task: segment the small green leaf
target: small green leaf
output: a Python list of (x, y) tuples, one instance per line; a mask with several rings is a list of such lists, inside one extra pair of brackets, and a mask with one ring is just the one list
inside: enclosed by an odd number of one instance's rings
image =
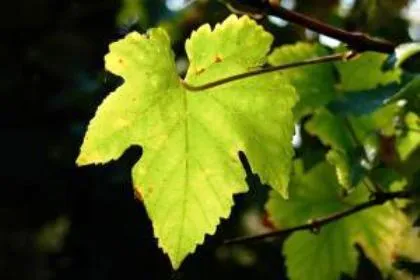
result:
[[(371, 89), (394, 82), (398, 82), (400, 77), (400, 71), (396, 69), (391, 71), (382, 72), (381, 67), (386, 58), (386, 55), (372, 52), (364, 52), (359, 57), (349, 61), (337, 62), (335, 64), (340, 75), (340, 89), (345, 92), (352, 92)], [(337, 52), (343, 51), (343, 47), (338, 48)]]
[[(396, 245), (399, 241), (400, 235), (406, 228), (408, 224), (407, 220), (403, 214), (389, 203), (365, 210), (329, 224), (321, 228), (318, 234), (300, 231), (293, 233), (286, 241), (283, 248), (286, 259), (287, 271), (291, 280), (303, 280), (307, 279), (316, 280), (332, 280), (339, 279), (342, 272), (354, 276), (357, 264), (357, 252), (354, 246), (356, 243), (360, 244), (367, 255), (385, 274), (392, 270), (393, 253)], [(274, 192), (271, 192), (266, 208), (274, 225), (280, 229), (295, 226), (339, 212), (343, 211), (363, 202), (368, 201), (370, 193), (363, 186), (359, 186), (345, 198), (342, 194), (341, 188), (336, 179), (333, 168), (324, 162), (317, 165), (306, 173), (302, 173), (301, 161), (295, 161), (295, 172), (290, 184), (290, 199), (286, 200)]]
[[(334, 68), (332, 64), (327, 63), (301, 67), (296, 67), (282, 71), (282, 74), (292, 83), (300, 97), (298, 103), (294, 109), (295, 118), (298, 119), (312, 112), (316, 109), (325, 105), (335, 97), (335, 90), (334, 86), (335, 82), (334, 72)], [(300, 61), (327, 55), (328, 53), (326, 49), (320, 45), (316, 44), (300, 43), (283, 46), (275, 49), (268, 59), (268, 62), (272, 65), (277, 65)]]
[(400, 90), (391, 98), (390, 102), (396, 101), (400, 99), (404, 99), (411, 103), (411, 102), (420, 100), (420, 74), (419, 76), (409, 77), (408, 80)]
[(350, 189), (358, 184), (365, 174), (365, 169), (361, 165), (361, 157), (356, 154), (349, 154), (345, 151), (332, 149), (327, 153), (326, 157), (327, 161), (336, 167), (336, 172), (337, 178), (340, 184), (346, 189)]
[(317, 136), (323, 143), (323, 144), (337, 149), (344, 150), (351, 150), (354, 146), (352, 138), (349, 132), (343, 119), (333, 114), (325, 109), (321, 109), (316, 112), (309, 121), (305, 124), (305, 128), (308, 132), (310, 134)]
[[(278, 72), (229, 83), (200, 92), (191, 92), (185, 89), (176, 72), (174, 57), (167, 34), (163, 29), (153, 29), (146, 35), (131, 33), (121, 40), (110, 45), (110, 52), (105, 56), (106, 69), (124, 78), (125, 83), (103, 101), (90, 123), (77, 161), (79, 165), (94, 163), (104, 163), (117, 158), (131, 145), (141, 145), (144, 151), (141, 160), (132, 169), (134, 187), (140, 193), (153, 224), (155, 235), (164, 251), (168, 254), (174, 268), (178, 268), (185, 257), (204, 241), (205, 234), (213, 234), (221, 218), (228, 218), (234, 194), (248, 191), (244, 181), (245, 173), (238, 158), (238, 151), (244, 151), (254, 169), (262, 179), (280, 193), (286, 197), (293, 148), (290, 141), (294, 130), (292, 110), (297, 98), (293, 88)], [(254, 69), (265, 63), (267, 53), (272, 42), (272, 36), (247, 17), (231, 16), (212, 30), (209, 25), (204, 25), (194, 32), (186, 43), (186, 49), (190, 64), (185, 81), (192, 85), (200, 85)]]
[[(361, 97), (358, 103), (372, 106), (377, 101), (381, 102), (381, 99), (386, 98), (395, 90), (395, 94), (397, 94), (401, 79), (401, 71), (397, 69), (385, 72), (381, 71), (381, 66), (386, 58), (384, 54), (369, 52), (365, 52), (355, 59), (348, 61), (335, 63), (340, 76), (340, 83), (339, 87), (344, 98), (354, 101), (354, 97), (350, 95), (362, 92), (366, 98), (365, 102)], [(360, 116), (355, 116), (359, 114), (354, 114), (349, 118), (357, 129), (355, 132), (362, 143), (366, 137), (373, 133), (380, 132), (387, 135), (391, 135), (395, 133), (393, 118), (398, 114), (401, 108), (395, 104), (386, 104), (391, 101), (384, 100), (383, 107), (375, 106), (377, 109), (373, 111), (369, 108), (361, 110), (371, 114), (364, 114)], [(342, 51), (342, 47), (337, 51)], [(368, 97), (369, 93), (373, 95)]]
[(382, 107), (370, 114), (357, 117), (350, 117), (351, 122), (359, 139), (363, 141), (367, 138), (374, 133), (380, 133), (387, 136), (394, 135), (396, 131), (396, 124), (394, 120), (402, 111), (402, 107), (395, 103), (391, 103)]
[(405, 128), (403, 128), (404, 132), (402, 135), (397, 138), (397, 150), (402, 160), (406, 160), (414, 151), (420, 147), (420, 119), (415, 113), (409, 112), (405, 117)]
[(372, 171), (370, 175), (370, 178), (384, 190), (389, 191), (401, 191), (407, 184), (407, 179), (393, 169), (381, 167), (380, 167), (373, 170)]
[(293, 173), (290, 184), (290, 199), (284, 199), (274, 192), (271, 192), (266, 208), (269, 212), (271, 218), (278, 228), (286, 228), (305, 223), (314, 218), (322, 217), (336, 211), (342, 210), (343, 206), (337, 198), (341, 198), (341, 188), (337, 181), (333, 167), (324, 161), (316, 165), (308, 171), (304, 172), (303, 163), (301, 160), (295, 160), (294, 164)]
[(317, 235), (309, 232), (299, 232), (294, 234), (286, 241), (283, 252), (286, 257), (286, 264), (288, 275), (291, 280), (338, 280), (342, 274), (354, 275), (357, 264), (357, 252), (354, 250), (353, 245), (348, 239), (347, 233), (350, 225), (344, 222), (338, 222), (331, 225), (327, 225), (322, 229), (322, 233)]
[(353, 143), (352, 137), (344, 120), (340, 117), (335, 115), (324, 109), (323, 109), (316, 112), (310, 120), (306, 123), (305, 127), (309, 134), (317, 136), (323, 144), (331, 147), (331, 149), (326, 156), (327, 160), (336, 167), (336, 172), (338, 180), (344, 188), (349, 189), (357, 185), (360, 180), (364, 175), (365, 171), (361, 165), (361, 161), (363, 155), (356, 146), (356, 143)]

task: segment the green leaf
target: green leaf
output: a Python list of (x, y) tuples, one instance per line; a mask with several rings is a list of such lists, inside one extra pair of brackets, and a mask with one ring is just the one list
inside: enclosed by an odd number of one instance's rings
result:
[(343, 119), (333, 114), (325, 109), (321, 109), (316, 112), (309, 121), (305, 124), (305, 128), (311, 135), (315, 135), (321, 140), (323, 144), (341, 150), (351, 150), (354, 146), (352, 138)]
[[(286, 197), (290, 165), (293, 154), (291, 139), (294, 130), (292, 108), (296, 101), (295, 91), (280, 74), (274, 73), (229, 83), (200, 92), (187, 91), (177, 74), (168, 36), (162, 29), (151, 29), (146, 36), (132, 33), (123, 39), (110, 45), (110, 51), (105, 58), (106, 68), (113, 73), (124, 78), (124, 84), (107, 97), (99, 107), (88, 128), (77, 163), (81, 165), (92, 163), (104, 163), (117, 158), (131, 145), (141, 145), (144, 151), (141, 160), (132, 169), (134, 187), (142, 196), (160, 246), (169, 256), (173, 266), (177, 269), (184, 258), (203, 242), (206, 233), (213, 234), (221, 218), (228, 218), (233, 201), (232, 195), (248, 191), (244, 181), (245, 173), (238, 158), (238, 151), (244, 151), (254, 169), (262, 179)], [(212, 30), (209, 25), (204, 25), (194, 32), (186, 43), (186, 49), (190, 64), (185, 82), (194, 85), (200, 85), (256, 68), (264, 63), (272, 41), (272, 36), (247, 17), (231, 16)]]
[[(335, 64), (339, 73), (341, 83), (339, 88), (343, 91), (358, 91), (372, 89), (378, 86), (387, 84), (399, 81), (400, 73), (398, 69), (390, 71), (384, 72), (380, 69), (386, 58), (386, 55), (372, 52), (365, 52), (359, 57), (349, 61), (337, 62)], [(338, 48), (338, 53), (344, 49), (342, 48)]]
[(354, 250), (353, 245), (348, 239), (347, 234), (350, 225), (344, 222), (337, 222), (336, 224), (328, 225), (322, 229), (322, 234), (316, 235), (309, 232), (301, 232), (293, 234), (285, 243), (283, 252), (286, 257), (286, 264), (289, 278), (292, 280), (334, 280), (339, 279), (342, 274), (354, 275), (357, 264), (357, 252)]
[(353, 92), (348, 92), (341, 98), (333, 101), (328, 104), (328, 107), (330, 111), (336, 114), (344, 116), (349, 115), (358, 116), (367, 114), (371, 113), (390, 102), (400, 89), (403, 89), (403, 84), (392, 83), (387, 85), (368, 90)]
[(305, 128), (309, 133), (318, 137), (324, 145), (330, 146), (332, 148), (326, 155), (327, 160), (336, 167), (336, 171), (337, 177), (340, 183), (344, 188), (349, 189), (357, 185), (357, 184), (364, 175), (364, 169), (361, 165), (361, 161), (363, 154), (356, 146), (344, 120), (340, 117), (334, 115), (325, 109), (323, 109), (316, 112), (310, 120), (306, 123)]
[[(298, 119), (312, 112), (316, 109), (325, 105), (335, 97), (335, 90), (334, 86), (335, 82), (334, 72), (334, 68), (332, 64), (327, 63), (302, 67), (297, 67), (285, 70), (281, 72), (293, 85), (299, 95), (299, 101), (294, 110), (295, 118)], [(328, 53), (326, 49), (320, 45), (316, 44), (300, 43), (293, 45), (287, 45), (276, 48), (268, 58), (269, 63), (274, 66), (288, 63), (295, 62), (327, 55)]]
[[(407, 227), (407, 221), (403, 214), (389, 203), (362, 211), (322, 227), (319, 233), (315, 234), (305, 231), (294, 232), (286, 241), (283, 248), (286, 259), (288, 274), (291, 280), (319, 279), (326, 280), (338, 279), (343, 272), (354, 276), (357, 264), (357, 252), (354, 246), (356, 243), (360, 244), (369, 258), (386, 273), (392, 269), (393, 253), (395, 246), (399, 241), (400, 234)], [(368, 201), (370, 193), (362, 186), (357, 187), (350, 195), (344, 197), (341, 192), (332, 167), (324, 162), (317, 165), (306, 173), (302, 173), (301, 161), (295, 161), (295, 172), (290, 184), (290, 199), (286, 200), (274, 192), (271, 192), (266, 208), (274, 225), (280, 229), (295, 226), (345, 210), (355, 205)]]
[(420, 147), (420, 119), (415, 113), (409, 112), (405, 117), (405, 128), (402, 129), (405, 130), (405, 133), (397, 138), (397, 150), (399, 155), (402, 160), (406, 160), (414, 151)]
[(275, 192), (271, 192), (266, 207), (273, 221), (279, 229), (291, 227), (308, 222), (311, 219), (325, 216), (332, 212), (342, 210), (343, 206), (337, 198), (341, 198), (341, 189), (338, 183), (332, 167), (324, 161), (316, 165), (305, 173), (302, 160), (295, 160), (289, 190), (290, 194), (290, 199), (284, 199)]
[(336, 172), (337, 178), (340, 184), (346, 189), (350, 189), (358, 184), (365, 174), (365, 169), (361, 165), (361, 156), (350, 154), (345, 151), (333, 149), (327, 153), (326, 157), (327, 161), (336, 167)]
[(349, 118), (354, 128), (358, 138), (362, 141), (367, 138), (374, 133), (380, 133), (387, 136), (394, 135), (396, 131), (396, 128), (394, 119), (399, 116), (402, 111), (402, 107), (395, 103), (391, 103), (380, 108), (374, 112), (370, 114), (357, 117), (351, 117)]
[[(361, 97), (358, 103), (364, 103), (371, 106), (372, 100), (377, 100), (381, 102), (381, 99), (386, 99), (393, 91), (397, 94), (401, 78), (401, 71), (397, 69), (385, 72), (381, 71), (381, 66), (386, 58), (385, 54), (370, 52), (366, 52), (352, 60), (344, 62), (339, 62), (335, 63), (340, 76), (340, 83), (339, 87), (344, 98), (354, 101), (353, 94), (359, 94), (361, 90), (366, 98), (365, 102)], [(367, 114), (357, 117), (355, 115), (350, 118), (351, 121), (357, 129), (358, 139), (362, 141), (371, 134), (380, 131), (384, 134), (391, 135), (395, 132), (393, 119), (399, 112), (401, 108), (395, 104), (389, 104), (385, 105), (388, 102), (384, 102), (385, 106), (379, 107), (374, 111), (363, 109)], [(366, 96), (370, 93), (374, 96)], [(337, 51), (342, 51), (342, 47)]]
[(405, 98), (409, 99), (413, 97), (418, 98), (420, 95), (420, 75), (413, 77), (413, 79), (408, 82), (406, 86), (400, 90), (396, 98)]
[(407, 104), (407, 107), (418, 113), (420, 112), (419, 107), (420, 107), (419, 102), (420, 104), (420, 75), (416, 76), (410, 77), (407, 78), (408, 81), (404, 84), (404, 87), (400, 90), (391, 98), (390, 102), (396, 101), (401, 99), (406, 100)]
[[(397, 95), (403, 85), (400, 81), (400, 70), (395, 70), (384, 72), (380, 70), (386, 56), (382, 54), (367, 52), (349, 61), (335, 63), (340, 76), (340, 88), (341, 97), (331, 102), (328, 106), (336, 115), (326, 112), (317, 112), (305, 127), (309, 133), (317, 135), (324, 144), (329, 145), (334, 149), (327, 154), (327, 160), (335, 166), (338, 180), (347, 189), (356, 185), (364, 175), (365, 169), (362, 164), (362, 159), (366, 163), (365, 158), (372, 162), (378, 153), (378, 133), (392, 136), (395, 132), (394, 118), (401, 112), (401, 107), (394, 103), (388, 104), (393, 96)], [(360, 148), (356, 145), (363, 145), (364, 153)], [(342, 120), (339, 115), (345, 116)], [(342, 47), (337, 51), (342, 51)]]
[(393, 169), (381, 167), (379, 167), (371, 171), (370, 178), (384, 190), (389, 191), (401, 191), (407, 184), (407, 179)]

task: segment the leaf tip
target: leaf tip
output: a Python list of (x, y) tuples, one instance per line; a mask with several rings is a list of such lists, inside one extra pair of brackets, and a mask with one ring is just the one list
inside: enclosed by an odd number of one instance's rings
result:
[(87, 159), (82, 152), (81, 152), (76, 159), (75, 164), (76, 162), (76, 165), (80, 167), (80, 166), (84, 166), (88, 164), (89, 163)]
[(178, 260), (171, 258), (169, 258), (173, 269), (176, 270), (178, 270), (179, 269), (181, 265), (183, 260)]
[(95, 151), (88, 151), (82, 146), (82, 147), (78, 156), (75, 162), (77, 166), (85, 166), (91, 164), (99, 164), (108, 162), (110, 160), (104, 160), (103, 156), (102, 155)]

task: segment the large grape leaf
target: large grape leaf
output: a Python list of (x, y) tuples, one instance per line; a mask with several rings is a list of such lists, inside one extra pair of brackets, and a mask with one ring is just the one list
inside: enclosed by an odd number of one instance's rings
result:
[[(325, 105), (335, 97), (335, 88), (334, 65), (327, 63), (308, 66), (291, 68), (281, 72), (293, 85), (299, 95), (299, 101), (294, 110), (295, 118), (298, 119), (305, 115), (309, 114), (316, 109)], [(328, 53), (324, 47), (318, 44), (299, 43), (292, 45), (287, 45), (276, 48), (268, 58), (268, 62), (272, 65), (277, 65), (300, 61), (327, 55)]]
[[(176, 72), (174, 58), (166, 32), (159, 28), (150, 30), (147, 35), (131, 33), (121, 40), (110, 45), (110, 51), (105, 58), (106, 68), (113, 73), (124, 78), (124, 84), (107, 97), (99, 107), (88, 128), (77, 163), (81, 165), (92, 163), (104, 163), (117, 158), (131, 145), (141, 145), (144, 151), (141, 159), (132, 169), (134, 187), (142, 196), (160, 246), (169, 256), (173, 266), (177, 269), (184, 258), (203, 242), (206, 233), (213, 234), (220, 219), (228, 217), (233, 202), (232, 195), (247, 191), (244, 180), (245, 174), (238, 158), (238, 151), (244, 151), (256, 172), (279, 193), (286, 196), (291, 158), (293, 154), (291, 143), (293, 128), (292, 108), (297, 99), (293, 87), (278, 73), (268, 74), (226, 84), (203, 91), (187, 91)], [(200, 85), (250, 70), (264, 64), (272, 41), (272, 36), (247, 17), (231, 16), (212, 30), (209, 25), (204, 25), (194, 32), (186, 43), (186, 49), (190, 64), (185, 82), (191, 85)]]
[[(392, 269), (393, 251), (408, 223), (404, 215), (391, 204), (387, 203), (352, 215), (322, 227), (318, 234), (305, 231), (294, 232), (286, 241), (283, 248), (286, 259), (288, 274), (291, 280), (297, 279), (301, 280), (310, 279), (334, 280), (339, 278), (342, 273), (354, 275), (357, 264), (357, 252), (354, 244), (359, 243), (369, 258), (386, 273)], [(301, 161), (295, 161), (295, 172), (290, 184), (290, 199), (286, 200), (274, 192), (271, 192), (266, 207), (271, 220), (276, 227), (280, 229), (298, 225), (305, 223), (312, 219), (321, 218), (331, 214), (345, 210), (355, 205), (368, 200), (370, 193), (362, 186), (357, 187), (351, 194), (345, 197), (343, 196), (333, 168), (325, 162), (320, 163), (304, 174)]]

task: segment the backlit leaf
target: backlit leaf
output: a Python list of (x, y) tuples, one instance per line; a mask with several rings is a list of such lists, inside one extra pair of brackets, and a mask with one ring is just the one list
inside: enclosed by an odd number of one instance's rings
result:
[[(286, 196), (291, 158), (293, 154), (291, 142), (293, 127), (292, 107), (296, 102), (295, 90), (278, 72), (229, 83), (203, 91), (187, 91), (176, 72), (174, 57), (167, 34), (161, 29), (151, 29), (146, 36), (135, 33), (129, 34), (123, 39), (110, 45), (110, 50), (105, 59), (107, 70), (124, 78), (124, 83), (104, 100), (90, 123), (77, 161), (79, 165), (94, 163), (104, 163), (117, 158), (131, 145), (141, 145), (144, 151), (141, 159), (132, 169), (134, 188), (141, 194), (160, 245), (169, 256), (173, 266), (177, 269), (184, 258), (204, 241), (205, 234), (213, 234), (221, 218), (228, 218), (233, 201), (232, 195), (247, 191), (244, 171), (238, 158), (238, 150), (245, 152), (254, 170), (279, 193)], [(190, 63), (185, 82), (191, 85), (200, 85), (254, 69), (264, 63), (272, 41), (272, 36), (247, 17), (231, 16), (212, 30), (209, 25), (202, 26), (186, 41), (186, 50)]]

